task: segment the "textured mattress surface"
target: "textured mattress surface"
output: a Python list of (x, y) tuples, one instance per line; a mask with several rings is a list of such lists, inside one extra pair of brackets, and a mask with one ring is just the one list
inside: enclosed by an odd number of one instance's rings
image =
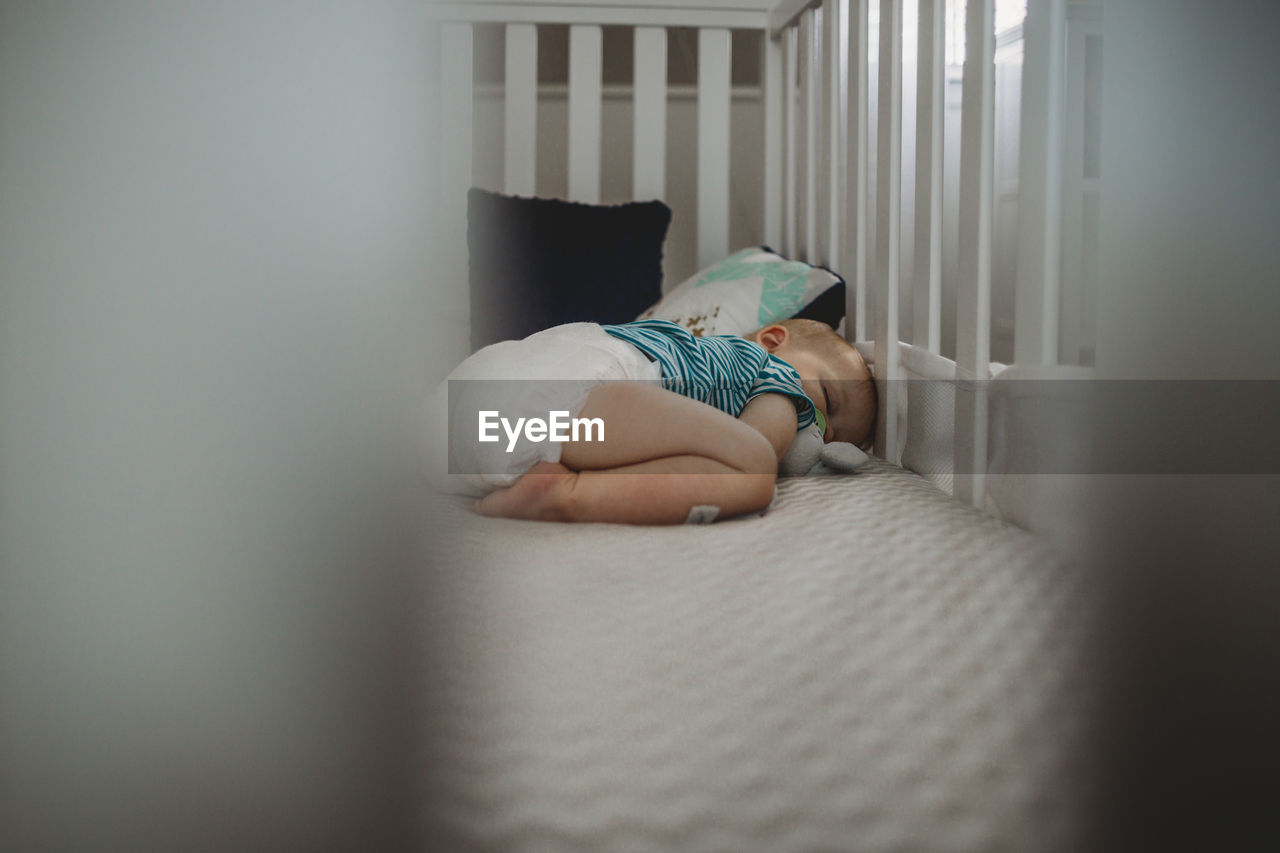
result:
[(1093, 608), (1084, 577), (1031, 534), (968, 509), (911, 472), (875, 461), (859, 474), (782, 481), (776, 503), (763, 517), (675, 528), (551, 524), (480, 518), (465, 499), (434, 495), (424, 533), (432, 555), (422, 609), (424, 829), (433, 849), (771, 851), (834, 850), (1070, 849), (1082, 794), (1080, 779), (1092, 699), (1088, 661)]

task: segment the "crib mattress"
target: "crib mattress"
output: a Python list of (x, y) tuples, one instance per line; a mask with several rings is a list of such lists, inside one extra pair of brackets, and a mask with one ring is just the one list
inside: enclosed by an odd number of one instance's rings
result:
[(553, 524), (481, 518), (462, 499), (434, 495), (423, 533), (432, 554), (421, 619), (423, 826), (433, 850), (670, 850), (697, 851), (1070, 849), (1083, 796), (1081, 763), (1093, 708), (1089, 650), (1095, 611), (1083, 576), (1040, 539), (958, 503), (912, 472), (875, 461), (855, 476), (815, 476), (781, 482), (776, 504), (761, 517), (677, 528)]

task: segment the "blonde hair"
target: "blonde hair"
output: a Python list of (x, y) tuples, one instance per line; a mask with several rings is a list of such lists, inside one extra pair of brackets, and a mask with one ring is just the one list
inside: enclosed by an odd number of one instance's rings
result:
[(852, 350), (856, 353), (856, 349), (829, 325), (821, 321), (803, 318), (789, 318), (775, 322), (787, 329), (790, 336), (800, 344), (812, 349), (833, 353), (841, 353)]
[[(780, 325), (787, 329), (788, 335), (800, 346), (815, 352), (840, 357), (851, 353), (866, 372), (866, 379), (859, 383), (862, 387), (862, 402), (866, 408), (868, 429), (866, 437), (858, 445), (865, 447), (873, 439), (878, 413), (878, 391), (870, 370), (858, 350), (826, 323), (806, 318), (788, 318), (769, 325)], [(749, 335), (754, 339), (763, 328)]]

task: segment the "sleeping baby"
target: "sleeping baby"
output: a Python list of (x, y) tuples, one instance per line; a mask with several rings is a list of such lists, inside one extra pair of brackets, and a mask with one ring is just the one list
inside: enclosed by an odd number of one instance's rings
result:
[(772, 500), (779, 464), (799, 435), (815, 425), (823, 440), (865, 444), (875, 423), (876, 396), (868, 368), (856, 349), (823, 322), (790, 318), (741, 337), (725, 335), (697, 337), (679, 325), (658, 319), (616, 325), (568, 324), (480, 349), (456, 368), (429, 399), (427, 476), (441, 489), (479, 497), (474, 509), (482, 515), (545, 520), (669, 524), (710, 520), (764, 510)]

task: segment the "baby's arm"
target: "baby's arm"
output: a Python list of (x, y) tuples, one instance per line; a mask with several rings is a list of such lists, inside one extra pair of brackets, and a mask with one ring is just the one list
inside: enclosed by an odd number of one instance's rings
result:
[(765, 393), (752, 398), (739, 414), (739, 419), (750, 425), (767, 438), (773, 448), (777, 459), (782, 459), (791, 446), (797, 434), (798, 419), (795, 405), (789, 397), (780, 393)]

